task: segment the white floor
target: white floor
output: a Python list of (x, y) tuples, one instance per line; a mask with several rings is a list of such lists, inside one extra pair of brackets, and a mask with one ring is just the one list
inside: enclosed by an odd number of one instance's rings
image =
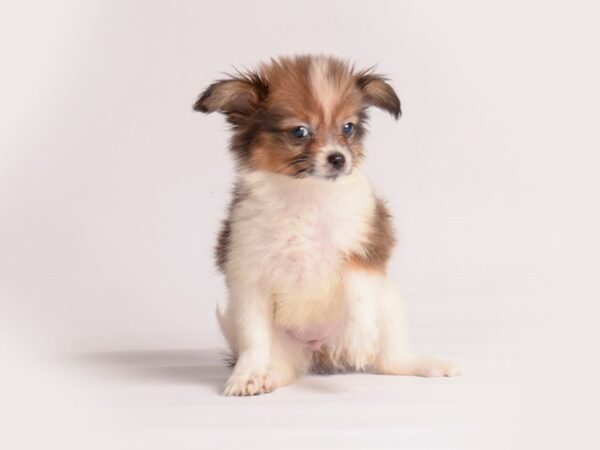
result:
[(307, 376), (294, 385), (264, 396), (248, 398), (225, 398), (218, 394), (228, 371), (220, 362), (216, 350), (144, 352), (94, 354), (80, 357), (78, 369), (93, 377), (89, 385), (97, 394), (109, 420), (109, 429), (126, 448), (164, 449), (185, 448), (403, 448), (477, 448), (478, 439), (488, 437), (495, 425), (489, 397), (495, 383), (510, 369), (508, 360), (465, 359), (466, 375), (461, 378), (445, 379), (394, 378), (363, 374), (327, 376)]
[[(368, 374), (310, 375), (289, 386), (263, 396), (239, 398), (224, 397), (219, 393), (229, 372), (217, 348), (128, 351), (83, 351), (68, 354), (28, 353), (20, 349), (4, 352), (0, 377), (0, 448), (5, 449), (115, 450), (246, 449), (503, 449), (596, 448), (588, 437), (594, 431), (595, 414), (587, 414), (596, 383), (592, 373), (583, 367), (589, 362), (573, 352), (568, 360), (564, 350), (551, 343), (551, 330), (534, 314), (523, 314), (525, 307), (513, 311), (506, 304), (522, 304), (528, 296), (490, 295), (451, 297), (444, 304), (423, 302), (412, 324), (413, 345), (419, 353), (448, 357), (460, 363), (465, 375), (454, 378), (428, 378), (380, 376)], [(9, 337), (0, 339), (10, 349)]]
[(64, 359), (63, 368), (81, 382), (80, 391), (86, 393), (86, 402), (100, 412), (103, 432), (112, 445), (130, 449), (201, 449), (254, 448), (261, 449), (404, 448), (417, 449), (516, 448), (507, 444), (516, 433), (519, 423), (512, 415), (518, 401), (519, 383), (513, 375), (526, 367), (525, 348), (515, 327), (503, 328), (506, 335), (502, 340), (486, 338), (482, 332), (477, 343), (462, 339), (476, 329), (483, 331), (485, 327), (475, 322), (469, 325), (425, 325), (417, 327), (417, 347), (424, 353), (442, 354), (459, 361), (465, 372), (463, 377), (430, 379), (353, 374), (326, 376), (309, 375), (293, 385), (264, 396), (245, 398), (227, 398), (219, 394), (229, 370), (221, 361), (218, 349), (82, 353)]

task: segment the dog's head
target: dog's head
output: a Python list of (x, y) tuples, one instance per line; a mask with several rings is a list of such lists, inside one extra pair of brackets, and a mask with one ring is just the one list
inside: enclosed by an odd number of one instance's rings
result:
[(260, 65), (256, 71), (241, 73), (213, 83), (200, 96), (194, 105), (195, 110), (207, 113), (216, 111), (225, 114), (232, 125), (234, 134), (231, 147), (241, 165), (254, 169), (265, 170), (299, 178), (310, 176), (325, 179), (333, 179), (350, 173), (363, 157), (362, 140), (365, 131), (368, 107), (373, 106), (387, 111), (397, 119), (401, 115), (400, 102), (396, 94), (385, 78), (371, 70), (355, 71), (351, 65), (338, 59), (322, 56), (298, 56), (274, 59), (268, 63)]

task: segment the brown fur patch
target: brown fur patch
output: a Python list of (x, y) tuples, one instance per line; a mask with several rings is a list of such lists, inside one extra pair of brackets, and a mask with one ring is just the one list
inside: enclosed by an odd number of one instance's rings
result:
[(388, 112), (393, 115), (396, 120), (402, 115), (400, 101), (392, 87), (387, 83), (387, 79), (381, 75), (374, 73), (372, 69), (368, 69), (358, 74), (357, 83), (363, 93), (365, 100), (369, 105), (377, 107)]
[(342, 373), (348, 371), (348, 367), (338, 364), (334, 362), (329, 351), (327, 347), (322, 347), (312, 353), (310, 367), (310, 372), (312, 373), (324, 375), (331, 374)]
[(228, 217), (223, 221), (215, 249), (215, 257), (217, 268), (224, 273), (224, 267), (228, 259), (231, 235), (231, 214), (234, 209), (245, 197), (248, 193), (239, 185), (235, 185), (233, 192), (233, 197), (228, 209)]
[(230, 122), (235, 125), (243, 122), (244, 117), (250, 116), (258, 109), (268, 93), (268, 88), (265, 82), (258, 74), (250, 73), (244, 74), (239, 72), (236, 76), (232, 76), (228, 79), (216, 81), (212, 84), (202, 93), (194, 104), (193, 109), (200, 112), (209, 113), (216, 111), (227, 115)]
[(377, 198), (375, 207), (371, 221), (371, 231), (366, 242), (363, 247), (362, 251), (351, 254), (348, 259), (348, 264), (362, 269), (385, 272), (387, 264), (396, 241), (392, 222), (392, 217), (387, 208), (383, 200)]

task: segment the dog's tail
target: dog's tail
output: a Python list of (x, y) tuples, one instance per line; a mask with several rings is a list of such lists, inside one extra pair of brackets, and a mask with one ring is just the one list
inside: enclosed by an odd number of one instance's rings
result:
[(229, 347), (229, 351), (222, 352), (222, 358), (225, 363), (230, 367), (234, 367), (237, 360), (237, 354), (235, 349), (234, 340), (234, 331), (229, 316), (222, 312), (221, 308), (217, 305), (215, 312), (215, 314), (221, 330), (227, 342)]
[(217, 305), (215, 310), (215, 314), (220, 327), (224, 335), (227, 335), (226, 331), (225, 318), (220, 306), (218, 305)]

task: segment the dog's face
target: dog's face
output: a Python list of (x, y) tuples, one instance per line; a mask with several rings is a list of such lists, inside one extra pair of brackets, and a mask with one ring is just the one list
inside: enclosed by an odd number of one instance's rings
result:
[(257, 71), (240, 74), (214, 83), (205, 90), (194, 105), (194, 109), (207, 113), (216, 111), (226, 114), (234, 132), (231, 147), (242, 165), (249, 168), (274, 172), (298, 178), (309, 176), (332, 180), (350, 173), (360, 162), (363, 156), (362, 142), (367, 118), (366, 110), (371, 105), (390, 112), (397, 119), (400, 115), (400, 101), (392, 88), (383, 77), (370, 71), (355, 72), (348, 63), (330, 57), (299, 56), (291, 58), (280, 58), (260, 66)]

